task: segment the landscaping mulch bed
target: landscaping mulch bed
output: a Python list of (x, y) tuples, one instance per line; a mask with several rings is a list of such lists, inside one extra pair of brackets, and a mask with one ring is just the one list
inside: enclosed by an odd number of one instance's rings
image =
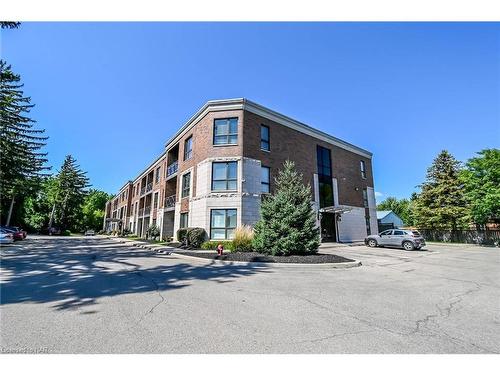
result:
[(309, 264), (332, 263), (338, 263), (351, 262), (354, 260), (331, 254), (316, 254), (300, 256), (299, 255), (283, 256), (276, 256), (266, 255), (255, 252), (242, 252), (230, 253), (228, 252), (221, 256), (218, 256), (216, 252), (211, 252), (183, 251), (182, 254), (190, 256), (208, 259), (231, 261), (252, 262), (275, 263), (290, 263)]

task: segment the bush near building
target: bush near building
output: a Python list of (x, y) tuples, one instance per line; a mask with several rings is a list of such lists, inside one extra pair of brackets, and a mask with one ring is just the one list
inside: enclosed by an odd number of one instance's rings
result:
[(190, 247), (198, 248), (202, 245), (206, 238), (206, 232), (204, 228), (194, 227), (192, 228), (181, 228), (177, 230), (177, 237), (178, 241)]

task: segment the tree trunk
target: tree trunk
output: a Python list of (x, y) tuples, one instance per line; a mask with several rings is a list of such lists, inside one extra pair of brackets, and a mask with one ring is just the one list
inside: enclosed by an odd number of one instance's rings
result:
[(49, 222), (48, 228), (49, 226), (49, 231), (53, 224), (55, 212), (56, 207), (56, 203), (54, 202), (50, 217)]
[(13, 208), (15, 200), (14, 199), (14, 195), (12, 195), (12, 197), (11, 201), (7, 218), (6, 222), (6, 226), (9, 226), (12, 215)]
[(66, 209), (69, 192), (67, 192), (63, 201), (61, 213), (61, 226), (64, 228), (62, 229), (67, 229), (66, 226)]

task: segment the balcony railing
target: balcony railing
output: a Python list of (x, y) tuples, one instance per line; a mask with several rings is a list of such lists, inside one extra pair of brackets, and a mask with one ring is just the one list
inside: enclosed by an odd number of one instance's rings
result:
[(149, 192), (153, 189), (153, 183), (151, 182), (149, 183), (145, 186), (143, 186), (140, 190), (140, 195), (143, 195)]
[(166, 176), (167, 178), (174, 174), (178, 171), (178, 161), (175, 161), (167, 167), (167, 174)]
[(166, 196), (164, 207), (167, 208), (171, 208), (175, 206), (176, 199), (176, 195), (175, 194), (167, 197)]
[(138, 217), (141, 217), (149, 215), (151, 211), (151, 207), (149, 205), (148, 207), (142, 208), (141, 207), (138, 211)]

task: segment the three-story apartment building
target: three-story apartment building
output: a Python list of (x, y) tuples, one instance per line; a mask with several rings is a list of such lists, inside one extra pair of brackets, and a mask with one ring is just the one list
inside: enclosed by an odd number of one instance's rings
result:
[(274, 179), (286, 159), (294, 161), (297, 169), (304, 176), (304, 183), (312, 185), (313, 205), (316, 211), (323, 241), (336, 241), (345, 242), (361, 240), (368, 234), (377, 232), (377, 222), (372, 167), (372, 153), (246, 99), (210, 100), (167, 141), (164, 152), (132, 181), (127, 182), (106, 209), (105, 229), (128, 229), (140, 236), (144, 236), (148, 227), (153, 224), (159, 226), (162, 238), (175, 237), (176, 230), (183, 227), (200, 227), (205, 229), (211, 240), (229, 239), (236, 227), (245, 224), (253, 225), (259, 218), (259, 212), (262, 196), (274, 192)]

